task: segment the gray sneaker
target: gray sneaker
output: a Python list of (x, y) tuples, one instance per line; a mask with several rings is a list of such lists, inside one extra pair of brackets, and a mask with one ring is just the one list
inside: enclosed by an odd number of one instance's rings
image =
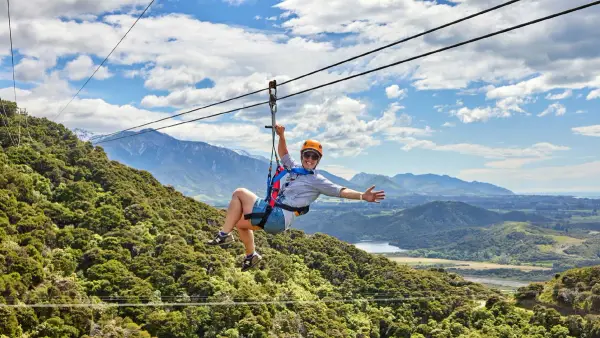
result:
[(233, 235), (233, 232), (230, 232), (229, 234), (223, 237), (218, 232), (214, 239), (211, 240), (206, 243), (209, 245), (226, 246), (230, 244), (235, 242), (235, 239)]
[(262, 257), (257, 253), (255, 253), (252, 257), (248, 258), (249, 257), (245, 257), (242, 263), (242, 265), (241, 272), (246, 271), (255, 266), (262, 260)]

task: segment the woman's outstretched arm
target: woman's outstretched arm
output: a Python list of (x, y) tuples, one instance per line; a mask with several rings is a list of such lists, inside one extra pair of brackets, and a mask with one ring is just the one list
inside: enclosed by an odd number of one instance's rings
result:
[(372, 186), (364, 192), (360, 192), (347, 188), (343, 188), (340, 193), (340, 197), (348, 199), (353, 199), (357, 200), (361, 199), (366, 201), (371, 202), (379, 203), (379, 201), (384, 199), (385, 195), (384, 191), (372, 191), (376, 186)]
[(277, 124), (275, 128), (276, 128), (276, 132), (279, 137), (278, 148), (278, 153), (280, 158), (284, 158), (282, 157), (289, 153), (288, 152), (287, 146), (285, 138), (285, 127), (281, 125)]

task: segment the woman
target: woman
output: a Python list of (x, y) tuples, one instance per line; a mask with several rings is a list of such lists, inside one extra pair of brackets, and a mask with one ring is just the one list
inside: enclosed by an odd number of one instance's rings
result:
[[(373, 191), (374, 185), (362, 193), (333, 183), (320, 174), (314, 171), (323, 155), (322, 145), (318, 142), (313, 140), (307, 140), (301, 150), (301, 166), (293, 160), (288, 152), (284, 132), (286, 127), (276, 124), (276, 132), (279, 137), (278, 149), (283, 165), (286, 169), (297, 168), (303, 168), (314, 173), (306, 174), (289, 173), (286, 177), (286, 182), (282, 184), (277, 203), (296, 208), (307, 206), (318, 198), (320, 194), (348, 199), (363, 200), (377, 203), (385, 198), (384, 191)], [(245, 188), (237, 188), (234, 193), (228, 207), (225, 223), (221, 231), (211, 240), (206, 244), (213, 245), (226, 245), (235, 241), (232, 231), (235, 226), (246, 249), (246, 256), (242, 264), (242, 272), (256, 265), (262, 258), (255, 250), (253, 230), (263, 230), (273, 234), (282, 232), (289, 228), (297, 215), (295, 212), (286, 210), (276, 206), (269, 216), (263, 228), (256, 226), (260, 223), (261, 218), (244, 219), (244, 215), (264, 212), (267, 204), (264, 200)]]

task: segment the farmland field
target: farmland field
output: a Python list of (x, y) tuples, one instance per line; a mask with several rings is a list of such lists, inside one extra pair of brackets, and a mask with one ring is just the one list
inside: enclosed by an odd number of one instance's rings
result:
[(524, 271), (546, 271), (551, 269), (547, 267), (524, 265), (508, 265), (484, 262), (451, 260), (447, 259), (411, 257), (392, 257), (394, 256), (388, 258), (401, 264), (414, 265), (443, 265), (447, 267), (460, 267), (460, 269), (485, 270), (496, 269), (514, 269)]

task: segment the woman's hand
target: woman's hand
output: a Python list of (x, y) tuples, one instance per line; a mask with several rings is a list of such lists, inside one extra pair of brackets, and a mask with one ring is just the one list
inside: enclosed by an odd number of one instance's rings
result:
[(284, 137), (285, 127), (282, 125), (276, 124), (275, 129), (276, 127), (276, 134), (280, 137)]
[(385, 194), (383, 190), (381, 191), (374, 191), (376, 192), (371, 191), (375, 188), (375, 186), (371, 186), (370, 188), (365, 191), (362, 195), (363, 200), (365, 200), (369, 202), (372, 202), (379, 203), (379, 201), (384, 199), (385, 198)]

